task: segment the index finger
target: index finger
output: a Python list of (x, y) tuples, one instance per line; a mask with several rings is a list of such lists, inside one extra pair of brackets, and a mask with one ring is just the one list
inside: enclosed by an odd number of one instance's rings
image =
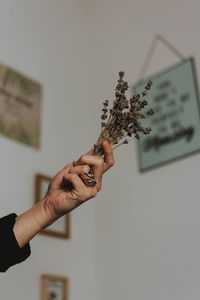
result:
[(65, 173), (69, 173), (70, 168), (74, 167), (73, 166), (73, 164), (69, 164), (67, 165), (54, 176), (51, 182), (51, 186), (54, 188), (58, 188), (60, 185), (62, 181), (63, 177)]
[(105, 153), (104, 160), (105, 164), (104, 162), (104, 172), (108, 170), (108, 169), (114, 165), (114, 157), (112, 148), (110, 144), (105, 140), (106, 141), (103, 141), (102, 145), (104, 153)]
[[(105, 155), (104, 156), (104, 165), (103, 172), (105, 172), (111, 167), (114, 165), (114, 157), (112, 148), (110, 144), (109, 144), (105, 139), (102, 143), (103, 150)], [(85, 154), (87, 155), (92, 155), (93, 149), (91, 150), (90, 151)], [(74, 162), (74, 166), (78, 165), (80, 159)]]

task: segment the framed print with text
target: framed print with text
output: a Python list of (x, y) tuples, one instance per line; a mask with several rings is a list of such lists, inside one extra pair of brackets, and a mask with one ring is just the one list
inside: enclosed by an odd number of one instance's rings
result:
[[(140, 170), (144, 171), (168, 162), (194, 153), (200, 150), (200, 120), (199, 99), (198, 84), (194, 58), (190, 57), (183, 60), (179, 63), (171, 67), (152, 76), (148, 77), (153, 83), (152, 88), (146, 97), (147, 100), (150, 106), (154, 109), (155, 113), (153, 116), (148, 116), (145, 120), (141, 122), (144, 127), (151, 127), (152, 129), (151, 134), (141, 136), (139, 142)], [(146, 81), (139, 81), (134, 87), (134, 92), (142, 92), (145, 82)]]
[(0, 134), (6, 137), (36, 149), (40, 148), (41, 115), (42, 93), (42, 85), (38, 82), (23, 74), (1, 63), (0, 64)]

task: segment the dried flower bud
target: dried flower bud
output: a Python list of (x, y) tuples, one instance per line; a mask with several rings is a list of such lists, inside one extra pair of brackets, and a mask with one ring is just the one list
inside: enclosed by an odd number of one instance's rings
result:
[(149, 103), (145, 100), (143, 100), (140, 105), (141, 108), (143, 108)]
[(147, 95), (147, 91), (145, 89), (142, 93), (143, 96), (146, 96)]
[(119, 74), (120, 79), (123, 78), (125, 73), (123, 72), (125, 71), (120, 71)]
[(150, 127), (146, 127), (148, 128), (143, 129), (143, 132), (145, 135), (150, 133), (151, 132), (151, 128)]
[(154, 114), (154, 110), (153, 109), (149, 109), (146, 114), (149, 115), (153, 115)]
[(126, 138), (123, 142), (123, 144), (128, 144), (128, 140)]
[(144, 119), (145, 117), (145, 115), (141, 112), (139, 110), (138, 115), (140, 119)]

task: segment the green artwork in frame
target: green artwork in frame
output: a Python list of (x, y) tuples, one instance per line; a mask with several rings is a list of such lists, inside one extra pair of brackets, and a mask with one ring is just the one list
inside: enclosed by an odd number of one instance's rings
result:
[(36, 149), (40, 149), (40, 138), (41, 116), (42, 92), (42, 87), (40, 83), (13, 69), (1, 63), (0, 64), (0, 134), (15, 141)]
[[(140, 170), (145, 171), (149, 169), (179, 158), (196, 152), (200, 150), (200, 120), (199, 101), (198, 84), (194, 58), (190, 57), (171, 67), (152, 76), (148, 77), (153, 83), (152, 89), (148, 94), (147, 99), (150, 106), (155, 110), (155, 114), (153, 116), (149, 116), (144, 120), (142, 120), (142, 125), (146, 127), (150, 126), (152, 130), (150, 134), (141, 136), (139, 142)], [(144, 89), (145, 80), (137, 83), (134, 87), (134, 92), (140, 92)]]

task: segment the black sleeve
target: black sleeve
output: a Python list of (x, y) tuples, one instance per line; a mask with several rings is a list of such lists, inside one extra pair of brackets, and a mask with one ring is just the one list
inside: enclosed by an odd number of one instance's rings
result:
[(30, 244), (28, 243), (22, 248), (20, 248), (14, 234), (13, 229), (17, 215), (13, 213), (0, 219), (0, 272), (5, 272), (10, 266), (14, 265), (23, 261), (30, 256), (31, 251), (30, 248)]

